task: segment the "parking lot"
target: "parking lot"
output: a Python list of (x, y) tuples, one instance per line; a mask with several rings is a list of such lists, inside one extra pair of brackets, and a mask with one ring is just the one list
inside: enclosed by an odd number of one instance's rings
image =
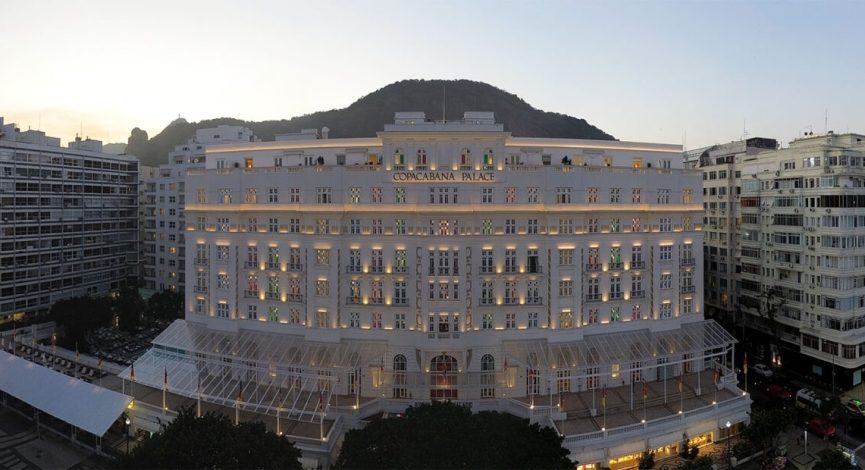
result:
[(93, 331), (88, 338), (93, 357), (103, 356), (106, 361), (129, 366), (150, 347), (151, 341), (168, 325), (160, 325), (143, 329), (132, 335), (116, 329), (105, 327)]

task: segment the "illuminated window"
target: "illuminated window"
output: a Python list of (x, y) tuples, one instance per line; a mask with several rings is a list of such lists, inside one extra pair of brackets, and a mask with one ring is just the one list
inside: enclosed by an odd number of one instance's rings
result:
[(537, 187), (529, 187), (527, 192), (528, 196), (527, 199), (527, 203), (533, 204), (535, 203), (539, 203), (539, 188)]
[(558, 218), (558, 231), (560, 235), (569, 235), (573, 233), (573, 219), (569, 218)]
[(316, 260), (316, 264), (320, 266), (326, 266), (330, 264), (330, 249), (315, 249)]
[(349, 188), (349, 202), (352, 204), (359, 204), (360, 202), (360, 188), (358, 187), (353, 187)]
[(258, 318), (257, 315), (257, 305), (248, 305), (247, 310), (247, 318), (251, 320), (255, 320)]
[(633, 217), (632, 220), (631, 231), (633, 232), (637, 232), (641, 231), (641, 219), (638, 217)]
[(610, 188), (610, 203), (614, 203), (616, 204), (621, 202), (621, 188)]
[(573, 295), (573, 280), (560, 280), (559, 283), (559, 297), (569, 297)]
[(507, 187), (505, 193), (505, 203), (508, 204), (515, 204), (517, 201), (517, 188), (515, 187)]
[(574, 249), (558, 249), (558, 259), (559, 265), (573, 265), (574, 261)]
[(217, 310), (216, 312), (218, 317), (224, 318), (228, 318), (229, 316), (229, 307), (227, 303), (223, 301), (220, 301), (217, 305)]
[(586, 202), (590, 204), (593, 204), (598, 202), (598, 188), (596, 187), (591, 187), (586, 189)]
[(571, 203), (571, 188), (567, 187), (556, 187), (556, 204), (567, 204)]
[(482, 373), (481, 378), (481, 398), (491, 398), (495, 396), (495, 361), (492, 355), (486, 353), (481, 360), (481, 369)]
[(493, 203), (493, 188), (489, 187), (485, 187), (481, 189), (481, 197), (482, 195), (481, 201), (482, 203), (487, 204)]
[(559, 313), (559, 328), (567, 329), (573, 327), (572, 318), (573, 316), (571, 310), (565, 310)]
[(491, 329), (494, 327), (493, 322), (493, 315), (489, 313), (485, 313), (482, 317), (482, 329)]
[(395, 203), (399, 204), (403, 204), (406, 203), (406, 188), (404, 187), (396, 187), (395, 189), (394, 187), (395, 195)]
[(244, 202), (248, 204), (253, 203), (257, 203), (257, 193), (256, 188), (247, 188), (246, 191), (245, 200)]

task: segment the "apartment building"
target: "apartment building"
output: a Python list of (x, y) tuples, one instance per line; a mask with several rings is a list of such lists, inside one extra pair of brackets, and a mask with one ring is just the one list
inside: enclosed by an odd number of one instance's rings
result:
[(21, 131), (13, 124), (5, 124), (0, 117), (0, 229), (3, 235), (0, 241), (0, 321), (46, 312), (55, 301), (75, 296), (107, 294), (129, 284), (136, 284), (138, 276), (138, 161), (135, 157), (102, 153), (100, 141), (79, 138), (62, 148), (59, 140), (39, 131)]

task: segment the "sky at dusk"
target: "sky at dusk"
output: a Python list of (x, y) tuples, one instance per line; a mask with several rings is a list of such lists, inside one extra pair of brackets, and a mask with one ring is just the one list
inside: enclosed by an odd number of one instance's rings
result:
[(277, 119), (346, 106), (365, 94), (402, 79), (468, 79), (486, 82), (519, 96), (537, 108), (583, 118), (621, 140), (673, 143), (693, 148), (742, 138), (743, 132), (788, 141), (805, 131), (823, 132), (828, 111), (828, 130), (865, 132), (865, 95), (862, 91), (865, 43), (861, 26), (865, 3), (860, 1), (602, 1), (304, 1), (160, 1), (138, 2), (90, 0), (36, 1), (6, 1), (0, 7), (4, 46), (1, 60), (0, 117), (69, 140), (79, 133), (109, 142), (125, 141), (135, 125), (154, 135), (179, 115), (191, 121), (227, 116), (250, 120)]

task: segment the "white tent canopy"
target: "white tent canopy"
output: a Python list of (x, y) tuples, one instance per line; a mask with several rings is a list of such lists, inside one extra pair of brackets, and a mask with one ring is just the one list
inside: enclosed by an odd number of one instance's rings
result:
[(132, 401), (131, 397), (108, 389), (102, 388), (63, 374), (0, 350), (0, 390), (42, 411), (74, 426), (97, 436), (102, 437)]

